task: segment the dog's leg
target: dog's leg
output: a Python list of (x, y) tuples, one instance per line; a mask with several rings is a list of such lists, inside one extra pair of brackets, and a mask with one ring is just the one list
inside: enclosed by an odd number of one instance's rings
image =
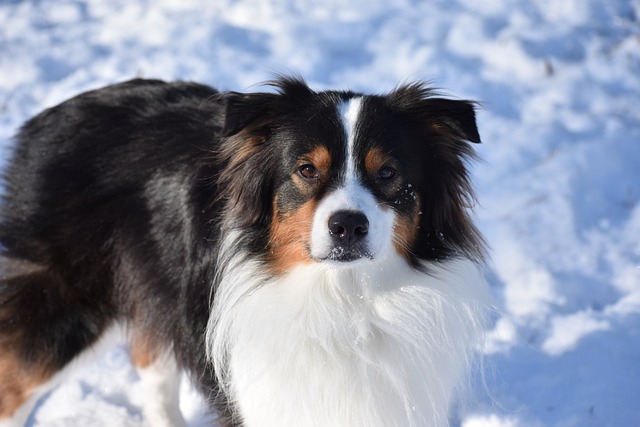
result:
[(107, 321), (100, 311), (83, 305), (77, 289), (68, 286), (60, 276), (46, 268), (26, 262), (13, 259), (0, 258), (0, 427), (22, 427), (39, 399), (59, 383), (81, 354), (93, 346), (104, 332)]
[(143, 412), (148, 424), (154, 427), (186, 427), (186, 423), (181, 413), (179, 405), (179, 397), (181, 372), (171, 352), (158, 352), (151, 350), (144, 340), (136, 340), (131, 347), (132, 362), (141, 378), (145, 392), (145, 398)]
[(55, 387), (57, 383), (48, 373), (40, 369), (32, 369), (22, 366), (22, 362), (12, 354), (11, 350), (0, 349), (0, 427), (23, 427), (37, 402), (42, 396)]

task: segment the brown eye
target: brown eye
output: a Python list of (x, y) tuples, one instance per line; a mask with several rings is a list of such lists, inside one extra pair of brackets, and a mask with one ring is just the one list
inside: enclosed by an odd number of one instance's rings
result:
[(395, 170), (389, 167), (382, 167), (378, 172), (378, 178), (383, 180), (387, 180), (393, 178), (396, 174)]
[(309, 164), (304, 164), (299, 168), (299, 172), (304, 178), (309, 179), (316, 179), (320, 176), (318, 171), (313, 165)]

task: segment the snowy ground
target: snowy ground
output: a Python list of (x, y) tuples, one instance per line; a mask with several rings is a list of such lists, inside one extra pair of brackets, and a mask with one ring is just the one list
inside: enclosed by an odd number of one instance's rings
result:
[[(493, 247), (489, 276), (504, 315), (488, 338), (486, 356), (488, 393), (481, 390), (475, 403), (459, 413), (453, 423), (463, 427), (496, 426), (640, 426), (640, 102), (640, 2), (636, 0), (453, 0), (326, 0), (237, 0), (87, 1), (5, 0), (0, 2), (0, 159), (5, 157), (12, 135), (26, 118), (83, 90), (137, 76), (197, 80), (225, 89), (245, 90), (278, 72), (297, 71), (317, 88), (333, 87), (378, 92), (391, 90), (399, 80), (426, 79), (455, 96), (482, 101), (479, 122), (484, 144), (478, 148), (484, 161), (473, 169), (481, 203), (477, 208), (479, 224)], [(58, 388), (42, 404), (30, 423), (34, 426), (143, 426), (139, 405), (143, 397), (138, 378), (129, 366), (124, 348), (117, 348)], [(185, 382), (181, 393), (191, 427), (206, 425), (202, 403)]]

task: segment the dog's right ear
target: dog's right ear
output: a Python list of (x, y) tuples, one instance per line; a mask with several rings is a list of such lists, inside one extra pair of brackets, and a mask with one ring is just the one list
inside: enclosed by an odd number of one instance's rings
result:
[(270, 212), (265, 206), (270, 207), (269, 203), (264, 202), (271, 197), (273, 176), (262, 173), (256, 173), (272, 162), (273, 150), (268, 143), (271, 137), (275, 116), (273, 107), (278, 95), (267, 93), (257, 93), (245, 94), (234, 92), (225, 92), (216, 100), (224, 106), (224, 115), (220, 143), (217, 150), (217, 159), (220, 169), (218, 180), (220, 198), (226, 201), (228, 211), (236, 224), (241, 227), (263, 227), (269, 222)]
[(277, 95), (269, 93), (252, 93), (248, 94), (230, 91), (221, 93), (218, 97), (217, 101), (223, 105), (224, 113), (224, 123), (222, 129), (222, 137), (230, 137), (244, 130), (248, 132), (259, 132), (261, 128), (267, 127), (272, 118), (272, 106)]

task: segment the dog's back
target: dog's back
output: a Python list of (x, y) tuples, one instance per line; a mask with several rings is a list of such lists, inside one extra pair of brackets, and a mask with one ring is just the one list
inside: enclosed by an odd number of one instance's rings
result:
[[(14, 155), (5, 174), (6, 185), (0, 227), (0, 416), (10, 416), (29, 398), (43, 393), (55, 382), (57, 373), (88, 348), (97, 344), (106, 331), (120, 319), (132, 320), (136, 361), (144, 368), (163, 350), (155, 347), (157, 330), (172, 337), (176, 319), (184, 318), (167, 311), (187, 310), (191, 321), (207, 322), (209, 289), (187, 286), (195, 281), (189, 268), (195, 248), (183, 234), (195, 231), (203, 238), (207, 237), (206, 221), (197, 224), (200, 213), (210, 209), (211, 200), (197, 200), (192, 184), (211, 185), (210, 181), (197, 178), (213, 176), (209, 160), (219, 127), (215, 120), (218, 106), (208, 100), (216, 91), (203, 85), (142, 80), (135, 80), (84, 94), (44, 112), (27, 122), (19, 134)], [(203, 340), (181, 334), (185, 351), (179, 358), (192, 357), (190, 364), (204, 364)], [(178, 304), (179, 293), (190, 293), (195, 304), (186, 310)], [(156, 299), (156, 304), (141, 306), (135, 302)], [(147, 307), (155, 307), (168, 313), (148, 312)], [(119, 292), (118, 287), (128, 287), (127, 292)]]

